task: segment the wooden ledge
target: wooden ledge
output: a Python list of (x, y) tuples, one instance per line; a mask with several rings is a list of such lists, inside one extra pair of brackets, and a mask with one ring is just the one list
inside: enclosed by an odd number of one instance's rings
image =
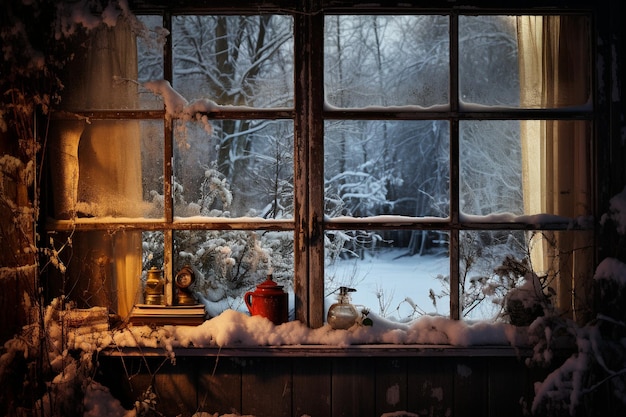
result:
[[(420, 356), (431, 357), (504, 357), (527, 356), (532, 352), (527, 348), (516, 348), (509, 346), (476, 346), (462, 347), (446, 345), (413, 345), (373, 344), (371, 345), (353, 345), (342, 347), (338, 346), (320, 345), (259, 346), (210, 347), (206, 348), (173, 348), (173, 354), (178, 357), (329, 357), (416, 357)], [(104, 350), (103, 354), (109, 356), (144, 356), (151, 357), (165, 356), (172, 354), (164, 348), (147, 348), (112, 348)]]

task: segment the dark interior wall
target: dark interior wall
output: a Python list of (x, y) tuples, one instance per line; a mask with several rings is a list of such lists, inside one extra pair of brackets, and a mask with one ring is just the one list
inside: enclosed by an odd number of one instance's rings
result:
[[(298, 416), (304, 415), (330, 417), (345, 416), (372, 417), (404, 411), (419, 416), (454, 416), (507, 417), (524, 416), (530, 409), (534, 395), (534, 383), (544, 379), (550, 370), (525, 366), (524, 358), (512, 354), (507, 356), (454, 356), (298, 357), (250, 357), (208, 356), (176, 357), (175, 364), (167, 357), (100, 356), (100, 378), (122, 402), (126, 408), (131, 408), (137, 399), (145, 398), (148, 390), (153, 393), (154, 411), (169, 416), (190, 416), (197, 412), (251, 415), (259, 417)], [(602, 397), (602, 401), (591, 401), (581, 409), (585, 416), (624, 416), (625, 406), (603, 400), (603, 393), (600, 389), (593, 395)], [(568, 415), (566, 409), (551, 415)]]

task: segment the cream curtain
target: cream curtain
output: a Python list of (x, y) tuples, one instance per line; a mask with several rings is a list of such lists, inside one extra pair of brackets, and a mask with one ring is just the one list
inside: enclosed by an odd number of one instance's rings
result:
[[(520, 105), (524, 108), (536, 108), (559, 109), (590, 105), (590, 89), (589, 44), (586, 18), (581, 16), (521, 16), (517, 18), (518, 36), (520, 88)], [(551, 214), (573, 218), (591, 214), (590, 125), (584, 121), (530, 120), (521, 122), (521, 134), (524, 200), (524, 212), (528, 214)], [(557, 292), (556, 306), (576, 320), (584, 320), (590, 304), (592, 245), (592, 232), (569, 231), (551, 233), (534, 233), (530, 240), (532, 265), (539, 274), (550, 276), (553, 280), (552, 286)]]
[[(53, 132), (56, 139), (51, 146), (51, 157), (59, 175), (54, 176), (54, 216), (59, 219), (70, 219), (77, 215), (91, 217), (142, 217), (142, 188), (140, 127), (138, 121), (93, 121), (58, 122)], [(133, 305), (139, 300), (142, 253), (142, 232), (119, 231), (112, 234), (105, 232), (77, 232), (73, 239), (74, 261), (79, 263), (72, 289), (86, 305), (106, 305), (123, 317), (129, 313)], [(128, 24), (121, 18), (114, 27), (102, 27), (91, 33), (86, 56), (75, 60), (72, 66), (64, 102), (66, 107), (81, 109), (118, 109), (137, 108), (137, 90), (131, 83), (119, 83), (116, 78), (137, 79), (137, 54), (134, 36)]]

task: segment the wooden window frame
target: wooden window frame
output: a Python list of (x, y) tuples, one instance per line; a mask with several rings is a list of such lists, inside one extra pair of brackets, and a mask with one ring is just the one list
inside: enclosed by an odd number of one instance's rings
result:
[[(178, 1), (175, 5), (166, 0), (129, 1), (135, 14), (158, 14), (163, 16), (165, 29), (171, 29), (172, 16), (179, 14), (248, 14), (271, 13), (292, 15), (294, 23), (294, 109), (224, 111), (208, 114), (210, 119), (286, 119), (294, 122), (294, 201), (294, 221), (234, 221), (227, 223), (230, 230), (278, 230), (294, 232), (294, 283), (296, 318), (314, 329), (324, 324), (324, 231), (329, 230), (371, 229), (382, 230), (444, 230), (450, 235), (450, 318), (460, 320), (459, 285), (459, 233), (464, 230), (567, 230), (567, 225), (536, 225), (517, 223), (469, 223), (461, 220), (459, 206), (459, 182), (451, 180), (459, 175), (459, 122), (466, 120), (521, 120), (528, 119), (589, 120), (594, 130), (592, 141), (598, 147), (596, 137), (609, 131), (602, 127), (602, 106), (596, 95), (592, 111), (517, 110), (499, 111), (464, 111), (459, 108), (458, 85), (458, 16), (468, 14), (541, 14), (584, 13), (595, 17), (598, 11), (588, 2), (577, 0), (571, 9), (563, 10), (559, 1), (538, 10), (529, 9), (522, 1), (515, 1), (505, 9), (492, 7), (494, 2), (483, 0), (465, 2), (478, 7), (470, 9), (461, 4), (443, 8), (437, 1), (407, 1), (396, 7), (377, 7), (368, 2), (351, 1), (301, 0), (297, 2), (277, 1), (270, 5), (263, 1), (241, 1), (237, 7), (226, 1)], [(326, 220), (324, 216), (324, 190), (322, 181), (308, 181), (315, 178), (323, 178), (324, 140), (324, 124), (325, 120), (444, 120), (450, 123), (450, 217), (439, 221), (416, 222), (362, 221), (357, 224), (338, 220)], [(444, 14), (450, 17), (450, 102), (448, 111), (344, 110), (324, 107), (323, 63), (324, 53), (323, 22), (326, 14), (372, 14)], [(130, 230), (164, 230), (166, 262), (164, 266), (166, 276), (173, 277), (172, 265), (173, 233), (177, 230), (223, 230), (224, 222), (209, 222), (203, 223), (175, 221), (172, 198), (165, 198), (165, 219), (138, 223), (102, 223), (49, 220), (45, 229), (52, 231), (125, 229)], [(160, 110), (75, 111), (74, 115), (95, 120), (165, 120), (165, 112)], [(164, 122), (164, 179), (172, 178), (173, 129)], [(164, 53), (164, 78), (172, 81), (171, 44), (168, 40)], [(163, 195), (172, 196), (171, 181), (166, 180)], [(594, 189), (598, 189), (598, 175), (593, 171)], [(58, 114), (61, 119), (69, 116)]]

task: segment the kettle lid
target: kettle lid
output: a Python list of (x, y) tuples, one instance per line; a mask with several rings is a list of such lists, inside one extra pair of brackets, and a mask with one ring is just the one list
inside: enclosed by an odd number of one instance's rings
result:
[(271, 274), (268, 274), (266, 280), (260, 284), (257, 285), (257, 288), (261, 290), (269, 290), (273, 289), (278, 290), (283, 288), (283, 286), (282, 285), (278, 285), (277, 283), (273, 281), (272, 276)]

